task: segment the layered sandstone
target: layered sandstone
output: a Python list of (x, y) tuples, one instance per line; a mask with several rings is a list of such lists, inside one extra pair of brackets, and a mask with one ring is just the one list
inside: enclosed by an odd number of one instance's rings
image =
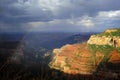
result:
[(116, 32), (118, 30), (116, 29), (107, 29), (105, 32), (107, 33)]
[(117, 50), (113, 50), (115, 51), (112, 51), (110, 55), (110, 60), (109, 58), (108, 62), (113, 63), (120, 63), (120, 52), (119, 54)]
[[(64, 72), (64, 73), (73, 74), (93, 74), (97, 69), (97, 68), (100, 64), (105, 58), (107, 59), (108, 57), (108, 62), (115, 63), (120, 63), (120, 54), (119, 52), (120, 48), (119, 50), (120, 44), (120, 38), (119, 34), (116, 35), (118, 36), (111, 36), (110, 34), (115, 32), (116, 33), (117, 30), (115, 29), (112, 29), (104, 31), (104, 34), (96, 35), (92, 35), (88, 41), (86, 42), (88, 43), (76, 44), (71, 44), (73, 45), (68, 44), (60, 48), (54, 49), (53, 52), (53, 56), (54, 54), (52, 61), (50, 63), (50, 67)], [(89, 45), (94, 45), (92, 44), (97, 45), (91, 48), (90, 49)], [(110, 48), (111, 50), (111, 47), (109, 48), (109, 46), (113, 46), (112, 47), (112, 50), (109, 51)], [(98, 45), (104, 45), (99, 47), (101, 48), (95, 48), (98, 47), (100, 46)], [(97, 49), (101, 49), (95, 51), (94, 48)], [(108, 51), (104, 49), (102, 48), (104, 48), (108, 49), (109, 50)], [(108, 47), (105, 47), (105, 45), (109, 45)], [(105, 50), (106, 51), (101, 51), (101, 50)], [(101, 53), (101, 52), (105, 52), (106, 53)], [(107, 36), (105, 35), (106, 33), (107, 35)], [(117, 34), (118, 33), (120, 32), (117, 32)], [(91, 50), (92, 49), (94, 50)], [(114, 49), (116, 50), (113, 50)], [(93, 52), (94, 51), (96, 52)]]
[[(117, 34), (117, 36), (114, 35), (114, 36), (112, 36), (112, 33), (115, 34), (117, 31), (116, 29), (114, 29), (113, 30), (111, 29), (109, 30), (109, 29), (104, 32), (103, 34), (100, 34), (100, 35), (93, 35), (89, 38), (89, 40), (87, 41), (88, 44), (96, 44), (96, 45), (110, 45), (110, 46), (114, 46), (114, 47), (120, 47), (120, 33), (119, 34)], [(106, 36), (106, 35), (108, 35)], [(118, 36), (119, 35), (119, 36)]]
[(50, 64), (51, 68), (57, 69), (62, 71), (66, 73), (73, 74), (92, 74), (96, 69), (97, 65), (99, 65), (99, 64), (103, 58), (104, 56), (104, 55), (98, 52), (95, 55), (91, 53), (86, 49), (85, 50), (86, 44), (74, 44), (72, 45), (67, 45), (59, 49), (55, 49), (53, 50), (54, 56), (54, 57)]

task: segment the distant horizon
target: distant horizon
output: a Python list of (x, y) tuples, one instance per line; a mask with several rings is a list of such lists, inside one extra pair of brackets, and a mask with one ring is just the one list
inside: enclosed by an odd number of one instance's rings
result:
[(100, 31), (84, 31), (74, 32), (70, 31), (72, 32), (68, 31), (1, 31), (0, 33), (99, 33), (103, 32), (108, 29), (120, 29), (120, 28), (116, 28), (118, 27), (114, 28), (108, 28), (104, 30)]
[(48, 31), (50, 32), (44, 31), (21, 31), (19, 32), (15, 31), (17, 32), (13, 31), (6, 31), (4, 32), (0, 32), (1, 33), (77, 33), (75, 34), (79, 33), (77, 34), (82, 33), (100, 33), (104, 31), (94, 32), (56, 32)]

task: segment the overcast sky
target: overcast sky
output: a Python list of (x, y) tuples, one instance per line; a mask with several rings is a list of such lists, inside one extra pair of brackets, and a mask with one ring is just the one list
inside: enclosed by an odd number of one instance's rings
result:
[(0, 32), (7, 32), (7, 31), (11, 32), (11, 31), (15, 32), (28, 31), (36, 31), (55, 32), (99, 32), (104, 30), (107, 28), (119, 28), (120, 26), (120, 0), (0, 0)]

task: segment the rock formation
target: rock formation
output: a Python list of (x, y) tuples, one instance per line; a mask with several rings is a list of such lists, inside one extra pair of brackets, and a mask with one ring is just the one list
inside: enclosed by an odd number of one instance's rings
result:
[[(119, 49), (120, 45), (120, 36), (114, 36), (106, 35), (108, 36), (104, 35), (105, 34), (111, 33), (110, 34), (112, 33), (110, 32), (115, 32), (118, 30), (114, 29), (112, 30), (106, 30), (104, 33), (104, 34), (96, 35), (92, 35), (88, 41), (84, 43), (80, 44), (71, 44), (73, 45), (68, 44), (60, 48), (54, 49), (53, 52), (53, 56), (54, 54), (52, 61), (50, 63), (50, 67), (64, 72), (70, 74), (93, 74), (96, 70), (98, 66), (102, 61), (109, 57), (110, 57), (108, 61), (109, 62), (120, 61), (120, 56), (118, 50), (117, 52), (111, 51), (113, 50), (109, 51), (109, 46), (112, 46), (113, 49)], [(103, 45), (101, 46), (100, 46), (100, 50), (98, 50), (94, 51), (94, 48), (99, 47), (99, 45)], [(88, 47), (92, 45), (97, 45), (92, 48)], [(106, 50), (102, 52), (104, 52), (107, 54), (102, 53), (101, 49), (102, 50)], [(107, 48), (104, 46), (107, 45), (108, 45)], [(115, 58), (117, 55), (117, 59)], [(108, 50), (103, 49), (105, 48)], [(111, 47), (110, 48), (111, 50)]]
[[(88, 41), (87, 43), (90, 44), (103, 45), (108, 45), (116, 47), (120, 47), (120, 33), (116, 30), (118, 29), (112, 29), (114, 30), (110, 29), (112, 30), (107, 29), (109, 30), (104, 31), (104, 33), (102, 33), (99, 35), (92, 35)], [(114, 35), (117, 31), (119, 33), (119, 37), (118, 34), (113, 36), (112, 37), (112, 32)]]
[(55, 69), (60, 70), (66, 73), (73, 74), (92, 74), (96, 69), (97, 65), (99, 65), (99, 64), (103, 58), (105, 56), (99, 52), (98, 51), (95, 55), (89, 52), (90, 51), (84, 48), (88, 45), (85, 43), (82, 44), (76, 44), (70, 45), (66, 45), (59, 49), (54, 49), (53, 51), (54, 55), (53, 59), (50, 64), (51, 67)]
[(117, 50), (115, 50), (111, 52), (109, 61), (107, 62), (114, 63), (120, 63), (120, 55)]

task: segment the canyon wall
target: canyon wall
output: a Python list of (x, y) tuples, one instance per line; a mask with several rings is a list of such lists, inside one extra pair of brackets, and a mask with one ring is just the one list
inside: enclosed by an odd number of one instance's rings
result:
[[(119, 36), (119, 32), (117, 32), (117, 36), (113, 36), (115, 32), (116, 33), (117, 30), (116, 29), (114, 29), (113, 30), (112, 29), (110, 30), (109, 29), (105, 31), (104, 31), (104, 33), (100, 34), (93, 35), (89, 38), (89, 40), (86, 42), (85, 43), (81, 43), (81, 44), (72, 44), (70, 45), (70, 44), (68, 44), (60, 48), (58, 48), (53, 50), (53, 54), (54, 55), (52, 61), (50, 62), (50, 67), (64, 72), (64, 73), (68, 73), (68, 74), (85, 74), (86, 75), (86, 74), (93, 74), (96, 70), (98, 66), (100, 65), (100, 63), (106, 58), (107, 59), (107, 57), (110, 57), (110, 59), (108, 60), (108, 62), (112, 62), (112, 63), (117, 62), (117, 63), (120, 62), (120, 55), (118, 51), (120, 51), (120, 49), (118, 47), (120, 47), (120, 36)], [(91, 47), (88, 46), (92, 46), (92, 44), (95, 44), (96, 46), (95, 46), (91, 48)], [(103, 45), (103, 46), (100, 46), (100, 48), (98, 48), (99, 46), (98, 45)], [(109, 46), (106, 46), (106, 48), (105, 48), (105, 45), (109, 45)], [(109, 46), (114, 46), (111, 48), (111, 47), (109, 47)], [(117, 50), (117, 48), (119, 49)], [(91, 45), (88, 45), (91, 44)], [(97, 48), (97, 51), (96, 48)], [(105, 49), (102, 48), (105, 48)], [(101, 47), (103, 47), (101, 48)], [(114, 49), (116, 49), (114, 50)], [(101, 50), (103, 50), (101, 51)], [(106, 57), (106, 56), (108, 56)], [(112, 35), (111, 35), (112, 34)], [(95, 50), (96, 50), (96, 51)], [(103, 51), (104, 50), (104, 51)]]
[(86, 44), (75, 44), (71, 45), (66, 45), (61, 48), (57, 49), (54, 49), (53, 52), (54, 56), (53, 59), (50, 64), (50, 67), (64, 72), (70, 74), (93, 74), (91, 73), (95, 72), (96, 69), (99, 64), (104, 57), (104, 55), (99, 52), (98, 51), (95, 55), (91, 53), (86, 49), (85, 48)]
[(91, 36), (87, 42), (89, 44), (103, 45), (108, 45), (116, 47), (120, 47), (120, 30), (118, 29), (108, 29), (106, 30), (102, 33), (101, 34), (91, 35)]

